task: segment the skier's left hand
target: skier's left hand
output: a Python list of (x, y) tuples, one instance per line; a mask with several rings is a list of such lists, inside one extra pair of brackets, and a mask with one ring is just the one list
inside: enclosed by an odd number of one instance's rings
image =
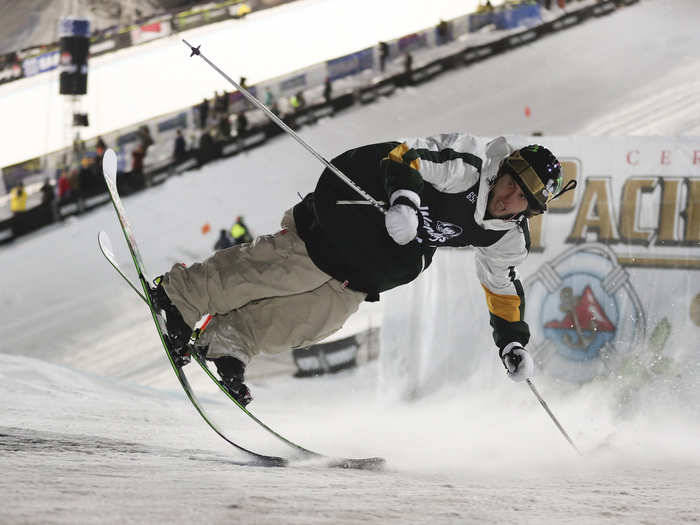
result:
[(499, 354), (507, 371), (507, 374), (513, 381), (520, 382), (524, 381), (532, 376), (534, 372), (534, 362), (532, 358), (525, 348), (519, 342), (512, 342), (502, 348)]

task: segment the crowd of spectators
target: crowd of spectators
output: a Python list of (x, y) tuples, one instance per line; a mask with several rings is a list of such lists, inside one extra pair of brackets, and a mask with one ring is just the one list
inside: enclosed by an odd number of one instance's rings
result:
[[(188, 167), (201, 166), (217, 158), (244, 151), (251, 146), (246, 139), (260, 133), (261, 126), (275, 128), (260, 116), (260, 112), (237, 91), (216, 91), (211, 99), (205, 98), (192, 108), (193, 126), (186, 128), (182, 126), (174, 130), (172, 148), (162, 143), (156, 150), (158, 159), (171, 172), (179, 173)], [(86, 199), (106, 192), (102, 171), (102, 157), (109, 146), (100, 136), (88, 144), (76, 135), (72, 149), (63, 156), (54, 176), (45, 178), (41, 190), (41, 208), (46, 224), (60, 219), (62, 208), (67, 204), (76, 203), (80, 213)], [(240, 77), (238, 84), (258, 97), (267, 108), (293, 129), (297, 126), (297, 117), (305, 116), (304, 123), (315, 122), (314, 108), (325, 105), (333, 108), (334, 94), (333, 83), (329, 77), (316, 89), (283, 94), (277, 93), (268, 85), (262, 93), (256, 93), (256, 86), (249, 87), (245, 77)], [(151, 186), (153, 159), (149, 162), (149, 152), (155, 143), (149, 126), (144, 124), (125, 142), (120, 136), (114, 149), (120, 152), (118, 187), (123, 195)], [(375, 65), (379, 73), (385, 73), (388, 61), (393, 63), (390, 75), (403, 77), (408, 85), (415, 67), (411, 47), (402, 48), (379, 41), (377, 45), (378, 61)], [(27, 192), (22, 183), (11, 189), (10, 202), (17, 234), (21, 233), (23, 219), (27, 214)], [(451, 25), (442, 20), (435, 26), (436, 44), (442, 45), (452, 41)], [(223, 231), (221, 243), (234, 238), (232, 231)], [(494, 9), (489, 0), (480, 3), (480, 10)], [(550, 8), (553, 2), (546, 0), (529, 0)], [(166, 151), (167, 160), (163, 158), (164, 146)], [(559, 4), (565, 0), (553, 0)]]

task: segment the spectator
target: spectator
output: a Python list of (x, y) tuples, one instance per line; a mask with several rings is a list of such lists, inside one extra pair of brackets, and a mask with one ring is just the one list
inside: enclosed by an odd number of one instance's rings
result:
[(228, 114), (229, 108), (230, 98), (230, 94), (224, 90), (222, 92), (220, 106), (221, 104), (221, 109), (222, 113)]
[(46, 222), (50, 223), (55, 221), (57, 213), (55, 202), (55, 197), (54, 186), (51, 184), (50, 180), (47, 176), (41, 188), (42, 198), (41, 205), (44, 210), (45, 218)]
[(13, 214), (12, 226), (11, 228), (14, 236), (22, 235), (25, 229), (25, 217), (27, 198), (27, 193), (24, 187), (24, 183), (20, 180), (18, 184), (10, 190), (10, 207)]
[(266, 88), (265, 92), (264, 101), (264, 105), (271, 109), (275, 102), (275, 101), (274, 97), (270, 89)]
[(41, 188), (42, 198), (42, 204), (44, 205), (51, 204), (54, 200), (55, 196), (54, 192), (54, 188), (50, 181), (49, 177), (46, 177), (43, 184)]
[(231, 139), (231, 124), (229, 118), (227, 114), (221, 114), (218, 124), (218, 129), (220, 140), (227, 141)]
[(270, 107), (270, 111), (276, 116), (280, 118), (282, 117), (282, 113), (280, 109), (279, 105), (277, 101), (274, 101)]
[(98, 136), (97, 139), (96, 146), (96, 150), (98, 157), (102, 158), (107, 148), (107, 146), (105, 142), (101, 136)]
[(149, 126), (145, 125), (140, 126), (138, 131), (138, 135), (140, 140), (143, 151), (143, 156), (145, 157), (150, 146), (154, 144), (154, 141), (151, 135)]
[(436, 29), (437, 33), (437, 44), (442, 45), (446, 43), (450, 40), (449, 30), (449, 26), (447, 22), (441, 19)]
[(27, 193), (25, 189), (24, 184), (22, 180), (20, 180), (17, 185), (12, 188), (10, 192), (10, 208), (13, 213), (20, 213), (26, 211)]
[[(95, 164), (95, 170), (98, 176), (101, 176), (102, 172), (102, 163), (105, 152), (107, 148), (106, 144), (100, 135), (98, 136), (95, 148), (96, 153)], [(106, 191), (106, 185), (105, 188)]]
[(233, 240), (234, 245), (252, 242), (253, 239), (243, 219), (243, 216), (238, 216), (230, 231), (231, 236)]
[[(241, 76), (239, 80), (239, 86), (245, 90), (249, 90), (250, 89), (248, 85), (247, 86), (247, 81), (246, 77), (242, 76)], [(243, 103), (243, 108), (248, 108), (253, 107), (247, 102), (247, 98), (242, 101)], [(241, 94), (243, 97), (242, 93)]]
[(209, 112), (209, 102), (205, 97), (202, 102), (197, 106), (199, 117), (199, 125), (200, 129), (205, 129), (207, 125)]
[(249, 123), (244, 111), (242, 111), (237, 114), (236, 121), (236, 134), (238, 141), (242, 140), (248, 128)]
[(71, 196), (72, 192), (71, 184), (69, 176), (69, 168), (64, 168), (61, 172), (57, 184), (57, 191), (58, 197), (60, 201), (68, 200)]
[(130, 176), (131, 188), (133, 190), (143, 189), (145, 187), (144, 162), (145, 152), (142, 143), (139, 143), (132, 152), (132, 167)]
[(173, 156), (175, 164), (178, 164), (184, 161), (187, 155), (186, 147), (186, 143), (181, 129), (177, 129), (175, 141), (174, 146)]
[(95, 162), (95, 152), (90, 152), (81, 158), (79, 173), (78, 172), (79, 185), (83, 192), (88, 195), (95, 193), (97, 188), (102, 186), (99, 178), (100, 174), (97, 171), (97, 166)]
[(68, 173), (68, 179), (70, 190), (70, 196), (74, 198), (79, 198), (81, 194), (80, 173), (78, 168), (76, 165), (72, 165)]
[(210, 133), (205, 130), (201, 135), (199, 139), (198, 162), (198, 166), (200, 167), (208, 162), (212, 160), (216, 157), (216, 147), (214, 143), (213, 139)]
[(306, 107), (306, 102), (303, 93), (303, 91), (299, 91), (294, 95), (290, 99), (290, 104), (292, 107), (294, 112), (296, 113), (302, 110)]
[(332, 96), (332, 85), (331, 81), (329, 77), (326, 77), (324, 84), (323, 96), (326, 103), (330, 103)]
[(387, 60), (389, 53), (389, 45), (385, 42), (379, 42), (379, 61), (380, 71), (383, 72), (385, 71), (386, 60)]
[(73, 145), (74, 160), (79, 160), (82, 156), (86, 149), (84, 141), (81, 139), (79, 131), (76, 134), (74, 138)]
[(223, 105), (222, 96), (219, 95), (218, 91), (215, 91), (214, 97), (213, 100), (214, 101), (213, 105), (214, 113), (215, 117), (220, 114), (223, 113)]
[(404, 68), (404, 74), (406, 82), (410, 82), (410, 76), (412, 72), (412, 66), (413, 60), (412, 56), (410, 52), (406, 52), (404, 58), (403, 64)]
[(236, 244), (228, 232), (224, 229), (220, 229), (220, 235), (214, 246), (215, 251), (226, 249)]

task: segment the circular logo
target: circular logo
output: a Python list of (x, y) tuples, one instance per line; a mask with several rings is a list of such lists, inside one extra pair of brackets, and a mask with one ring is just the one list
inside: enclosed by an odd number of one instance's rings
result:
[(600, 280), (591, 274), (577, 273), (562, 276), (562, 283), (557, 293), (550, 293), (543, 302), (540, 317), (543, 332), (546, 337), (556, 342), (558, 351), (568, 359), (576, 361), (598, 358), (601, 347), (614, 339), (619, 318), (619, 312), (614, 297), (607, 294), (600, 285)]

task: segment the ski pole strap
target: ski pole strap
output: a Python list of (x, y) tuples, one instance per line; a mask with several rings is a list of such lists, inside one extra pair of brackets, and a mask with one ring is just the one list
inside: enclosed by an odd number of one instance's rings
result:
[(291, 136), (311, 154), (344, 182), (381, 212), (386, 213), (384, 207), (348, 177), (344, 174), (321, 155), (280, 119), (261, 102), (246, 89), (241, 86), (232, 79), (208, 59), (200, 50), (201, 45), (194, 47), (190, 43), (183, 39), (183, 42), (191, 49), (191, 56), (198, 56), (236, 88), (240, 93), (284, 131)]

